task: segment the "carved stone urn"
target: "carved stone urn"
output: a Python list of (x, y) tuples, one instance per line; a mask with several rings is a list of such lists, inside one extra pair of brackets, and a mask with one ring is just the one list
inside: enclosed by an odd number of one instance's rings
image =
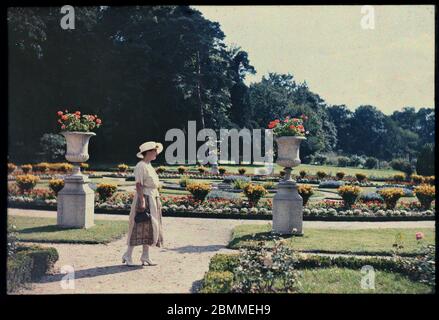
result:
[(291, 172), (294, 167), (298, 166), (301, 162), (299, 155), (300, 143), (307, 138), (300, 136), (282, 136), (275, 138), (278, 148), (278, 155), (276, 163), (284, 168), (285, 174), (283, 178), (278, 185), (278, 190), (273, 199), (273, 232), (285, 235), (291, 234), (296, 235), (303, 235), (302, 227), (303, 223), (303, 198), (298, 194), (296, 182), (291, 177)]
[(85, 162), (89, 159), (88, 148), (90, 137), (97, 135), (92, 132), (60, 132), (66, 139), (67, 148), (65, 157), (68, 161), (73, 163), (74, 167), (73, 173), (64, 179), (65, 184), (63, 189), (58, 193), (57, 202), (57, 225), (64, 227), (73, 227), (88, 228), (94, 225), (94, 192), (89, 186), (90, 179), (81, 173), (80, 166), (80, 162)]

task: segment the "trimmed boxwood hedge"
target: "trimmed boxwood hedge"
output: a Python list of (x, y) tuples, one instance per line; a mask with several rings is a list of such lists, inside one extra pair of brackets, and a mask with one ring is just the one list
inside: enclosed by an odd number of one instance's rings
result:
[[(406, 265), (400, 261), (386, 258), (370, 257), (359, 258), (350, 256), (336, 256), (336, 257), (316, 255), (305, 255), (299, 254), (297, 269), (305, 269), (326, 268), (335, 267), (353, 269), (360, 269), (365, 265), (371, 265), (375, 270), (380, 270), (399, 273), (414, 281), (418, 280), (414, 276), (412, 270), (407, 269)], [(211, 259), (208, 272), (205, 273), (199, 293), (225, 293), (229, 292), (233, 284), (233, 271), (239, 264), (239, 254), (216, 254)]]
[[(425, 215), (421, 216), (304, 216), (303, 221), (363, 221), (367, 222), (390, 221), (435, 221), (435, 214), (428, 216)], [(163, 216), (170, 217), (212, 218), (213, 219), (234, 219), (257, 220), (272, 220), (272, 214), (254, 214), (214, 213), (187, 212), (179, 211), (175, 211), (173, 212), (163, 212)], [(8, 202), (8, 208), (26, 209), (52, 211), (56, 211), (57, 207), (52, 205), (28, 203)], [(119, 209), (95, 208), (95, 214), (129, 215), (129, 209)]]
[(33, 245), (31, 246), (19, 246), (13, 256), (8, 258), (7, 265), (7, 292), (10, 293), (16, 291), (28, 282), (37, 280), (53, 267), (55, 263), (59, 258), (58, 251), (54, 248), (49, 247), (49, 248)]

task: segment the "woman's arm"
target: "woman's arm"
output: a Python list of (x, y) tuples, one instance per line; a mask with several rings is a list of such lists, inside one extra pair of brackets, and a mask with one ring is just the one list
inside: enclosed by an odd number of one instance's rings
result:
[(144, 210), (145, 208), (145, 199), (143, 195), (143, 187), (141, 183), (139, 182), (137, 182), (136, 185), (136, 189), (137, 195), (140, 200), (140, 209)]

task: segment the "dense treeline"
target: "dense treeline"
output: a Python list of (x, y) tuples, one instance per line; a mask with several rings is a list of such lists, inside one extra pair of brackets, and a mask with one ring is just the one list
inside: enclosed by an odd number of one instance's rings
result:
[(104, 124), (90, 144), (91, 161), (96, 162), (133, 161), (138, 145), (146, 139), (164, 141), (165, 132), (172, 127), (185, 129), (188, 120), (197, 120), (197, 128), (265, 128), (268, 122), (276, 118), (304, 114), (308, 115), (307, 129), (311, 132), (309, 138), (303, 145), (302, 156), (308, 162), (317, 154), (327, 152), (372, 156), (384, 160), (400, 157), (414, 158), (426, 143), (434, 143), (434, 108), (422, 108), (416, 112), (413, 108), (405, 108), (388, 116), (372, 106), (360, 106), (353, 112), (343, 105), (329, 106), (318, 94), (311, 92), (306, 83), (296, 83), (292, 75), (270, 73), (248, 87), (244, 82), (246, 75), (256, 72), (247, 53), (239, 47), (227, 47), (223, 41), (225, 36), (218, 23), (207, 20), (198, 11), (186, 6), (135, 6), (131, 7), (75, 7), (76, 21), (75, 30), (63, 30), (60, 26), (61, 15), (59, 8), (9, 8), (8, 15), (9, 66), (9, 156), (12, 162), (31, 162), (45, 160), (42, 153), (51, 142), (50, 136), (45, 135), (41, 146), (43, 134), (57, 132), (56, 111), (67, 109), (100, 115)]

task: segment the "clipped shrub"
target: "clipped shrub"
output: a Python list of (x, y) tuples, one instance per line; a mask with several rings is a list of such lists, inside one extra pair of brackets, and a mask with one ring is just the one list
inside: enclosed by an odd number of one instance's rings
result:
[(213, 256), (210, 261), (209, 266), (209, 271), (232, 271), (238, 266), (239, 262), (239, 255), (237, 254), (224, 254), (218, 253)]
[(412, 174), (410, 178), (411, 178), (411, 181), (415, 184), (420, 184), (424, 183), (424, 177), (420, 175), (414, 174)]
[(21, 170), (22, 170), (24, 174), (28, 174), (32, 169), (32, 165), (30, 164), (25, 164), (21, 166)]
[(386, 208), (392, 210), (395, 208), (397, 202), (400, 198), (404, 196), (404, 192), (402, 188), (383, 188), (378, 190), (378, 194), (383, 198), (386, 205)]
[(190, 181), (189, 176), (185, 175), (184, 175), (180, 177), (179, 183), (180, 187), (186, 188), (186, 187)]
[(45, 162), (40, 162), (42, 163), (35, 164), (33, 165), (33, 169), (34, 171), (43, 173), (47, 171), (50, 167), (50, 165), (49, 164)]
[(327, 175), (326, 172), (322, 171), (317, 171), (316, 176), (317, 174), (317, 176), (320, 180), (324, 179)]
[(298, 192), (301, 197), (302, 197), (303, 201), (303, 206), (306, 206), (310, 197), (314, 194), (314, 191), (312, 187), (308, 185), (304, 185), (300, 184), (302, 185), (298, 185)]
[(202, 282), (202, 286), (199, 292), (202, 293), (230, 293), (233, 283), (234, 274), (229, 271), (210, 271), (205, 274)]
[(361, 188), (357, 186), (342, 186), (338, 188), (338, 193), (342, 198), (344, 202), (345, 208), (349, 208), (354, 204), (361, 192)]
[(280, 172), (279, 173), (282, 178), (285, 174), (285, 170), (280, 170)]
[(365, 167), (369, 169), (373, 169), (377, 167), (378, 163), (378, 159), (374, 157), (369, 157), (365, 159), (364, 167)]
[(164, 166), (160, 166), (156, 168), (156, 172), (159, 174), (163, 173), (167, 170), (166, 169)]
[(405, 180), (405, 175), (403, 174), (395, 174), (393, 177), (394, 181), (399, 182), (401, 182)]
[(436, 172), (434, 172), (435, 161), (434, 150), (435, 148), (433, 143), (429, 143), (424, 145), (421, 149), (417, 158), (416, 169), (417, 173), (425, 176), (432, 175)]
[(203, 166), (199, 166), (198, 168), (197, 166), (197, 169), (200, 174), (204, 174), (207, 170), (207, 168)]
[(62, 179), (51, 179), (49, 182), (49, 188), (57, 195), (59, 191), (61, 191), (64, 186), (64, 180)]
[(328, 180), (320, 182), (319, 187), (320, 188), (325, 188), (336, 189), (344, 185), (344, 182), (339, 180)]
[(7, 260), (7, 292), (11, 293), (16, 291), (26, 283), (37, 280), (46, 273), (52, 269), (55, 263), (60, 258), (55, 248), (50, 248), (33, 245), (34, 246), (24, 247), (22, 246), (18, 247), (14, 255)]
[(40, 179), (36, 176), (27, 174), (28, 175), (18, 175), (16, 178), (16, 184), (22, 194), (23, 193), (28, 192), (32, 190), (36, 185), (39, 180)]
[(424, 210), (428, 210), (431, 208), (431, 204), (432, 202), (435, 198), (435, 187), (434, 185), (422, 184), (422, 185), (415, 187), (415, 188), (414, 192)]
[(243, 189), (244, 193), (247, 198), (249, 202), (249, 206), (251, 207), (256, 206), (259, 201), (267, 192), (265, 188), (261, 185), (260, 185), (249, 183)]
[(347, 167), (349, 165), (350, 161), (349, 157), (341, 156), (337, 158), (337, 165), (340, 167)]
[(190, 192), (196, 201), (201, 201), (202, 203), (208, 194), (212, 189), (212, 188), (209, 184), (205, 183), (200, 183), (196, 182), (194, 183), (190, 183), (186, 186), (186, 190)]
[(96, 192), (98, 193), (99, 197), (100, 200), (105, 201), (111, 197), (117, 190), (117, 185), (109, 183), (102, 183), (97, 185)]
[(360, 181), (360, 183), (366, 180), (366, 175), (362, 173), (356, 173), (355, 175), (359, 183)]
[(337, 172), (336, 175), (337, 179), (341, 180), (345, 177), (345, 173), (343, 172)]
[(119, 164), (117, 167), (118, 171), (122, 173), (127, 172), (129, 168), (129, 166), (125, 164), (121, 163), (123, 164)]
[(183, 166), (179, 166), (177, 169), (178, 173), (180, 174), (184, 174), (187, 170), (187, 168)]
[(8, 168), (8, 174), (12, 174), (16, 169), (17, 167), (16, 165), (12, 163), (9, 163), (7, 164)]
[(305, 176), (307, 175), (307, 172), (304, 170), (300, 170), (299, 174), (302, 179), (306, 177)]
[(238, 172), (240, 175), (244, 175), (246, 173), (247, 169), (245, 168), (240, 168), (239, 167)]
[(27, 255), (21, 254), (17, 254), (12, 258), (7, 259), (7, 280), (6, 278), (7, 286), (7, 292), (10, 293), (14, 292), (21, 288), (25, 284), (31, 282), (31, 274), (32, 266), (33, 262), (31, 257)]

